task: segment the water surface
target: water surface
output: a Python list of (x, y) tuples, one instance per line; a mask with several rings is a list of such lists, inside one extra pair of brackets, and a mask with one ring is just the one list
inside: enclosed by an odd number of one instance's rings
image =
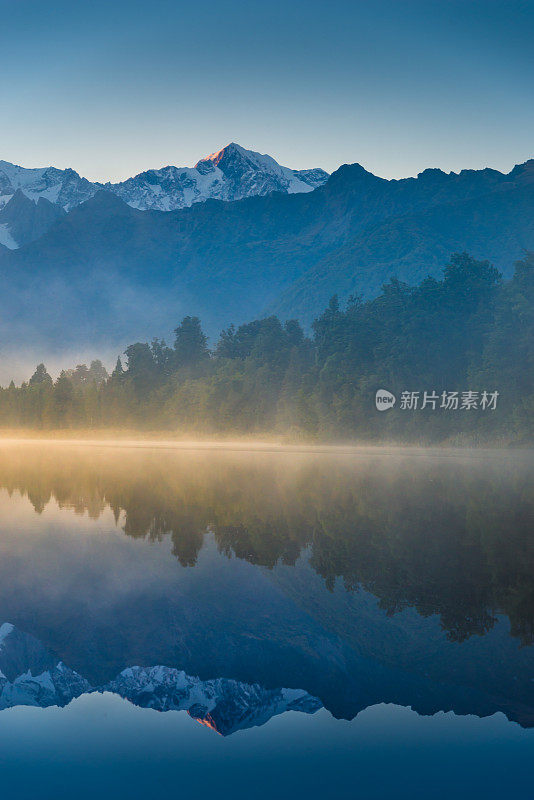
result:
[(394, 451), (258, 451), (26, 443), (0, 444), (0, 758), (3, 784), (14, 797), (94, 797), (104, 783), (110, 797), (163, 797), (205, 791), (225, 797), (263, 796), (360, 797), (532, 797), (530, 769), (534, 752), (534, 458), (530, 452)]

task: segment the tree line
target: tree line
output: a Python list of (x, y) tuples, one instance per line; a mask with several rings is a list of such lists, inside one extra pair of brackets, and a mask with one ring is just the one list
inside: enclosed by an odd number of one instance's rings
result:
[[(273, 316), (225, 329), (211, 350), (198, 317), (186, 316), (175, 330), (172, 346), (161, 339), (129, 345), (110, 376), (99, 360), (62, 372), (55, 382), (41, 363), (27, 383), (0, 389), (0, 426), (5, 427), (61, 428), (132, 428), (206, 434), (274, 434), (312, 440), (480, 441), (526, 442), (532, 440), (534, 407), (534, 254), (527, 254), (516, 266), (514, 276), (506, 282), (494, 266), (463, 253), (454, 255), (439, 280), (430, 277), (413, 287), (392, 278), (374, 300), (353, 297), (342, 307), (335, 296), (307, 333), (296, 320), (282, 321)], [(375, 394), (381, 388), (395, 395), (395, 406), (385, 412), (376, 410)], [(474, 405), (448, 406), (441, 400), (454, 394), (461, 399), (467, 391), (475, 397)], [(496, 407), (483, 409), (477, 401), (484, 392), (498, 392)], [(405, 394), (416, 395), (415, 406), (404, 403)], [(437, 398), (431, 405), (425, 395)]]

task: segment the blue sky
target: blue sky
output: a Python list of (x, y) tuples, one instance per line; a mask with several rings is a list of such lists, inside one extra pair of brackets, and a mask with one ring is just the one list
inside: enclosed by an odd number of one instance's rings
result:
[(126, 1), (0, 0), (0, 108), (0, 158), (27, 166), (70, 166), (91, 179), (116, 180), (162, 164), (188, 165), (231, 141), (272, 155), (283, 164), (298, 168), (321, 166), (330, 171), (342, 163), (358, 162), (384, 178), (412, 175), (431, 165), (448, 170), (492, 166), (504, 171), (534, 155), (534, 0), (365, 0), (302, 0), (257, 2), (253, 0)]

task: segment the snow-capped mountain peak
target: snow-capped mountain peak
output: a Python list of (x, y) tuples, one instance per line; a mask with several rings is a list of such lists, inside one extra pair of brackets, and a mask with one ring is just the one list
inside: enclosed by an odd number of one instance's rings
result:
[[(132, 207), (142, 210), (153, 209), (167, 211), (183, 208), (210, 199), (230, 201), (277, 191), (287, 193), (309, 192), (326, 182), (328, 174), (321, 169), (295, 170), (282, 166), (271, 157), (246, 149), (234, 142), (202, 159), (193, 167), (168, 166), (143, 172), (122, 182), (103, 184), (89, 181), (71, 169), (60, 170), (54, 167), (38, 168), (25, 168), (0, 160), (0, 211), (20, 189), (29, 199), (36, 201), (42, 198), (60, 206), (66, 211), (90, 198), (99, 190), (103, 188), (116, 194)], [(8, 231), (4, 236), (6, 245), (13, 247)]]
[(71, 169), (62, 170), (54, 167), (34, 168), (26, 168), (0, 160), (0, 208), (4, 207), (19, 189), (30, 199), (36, 202), (41, 198), (58, 205), (67, 210), (82, 202), (92, 196), (96, 190), (97, 185), (90, 182)]
[(235, 143), (231, 143), (223, 148), (198, 161), (194, 167), (179, 167), (170, 166), (142, 173), (119, 184), (107, 184), (107, 188), (119, 195), (129, 205), (142, 210), (152, 209), (169, 210), (186, 207), (210, 199), (231, 201), (274, 192), (294, 193), (311, 191), (326, 182), (328, 174), (320, 169), (304, 170), (300, 171), (281, 166), (272, 157), (248, 150)]
[(276, 174), (282, 177), (285, 173), (286, 168), (280, 166), (271, 156), (246, 149), (236, 143), (231, 142), (222, 149), (203, 158), (195, 166), (196, 170), (201, 165), (209, 163), (214, 167), (218, 167), (223, 171), (231, 165), (241, 164), (246, 165), (257, 171)]
[(327, 180), (329, 175), (321, 169), (295, 170), (282, 166), (271, 156), (246, 149), (233, 141), (220, 150), (200, 160), (194, 169), (205, 170), (207, 165), (220, 169), (226, 180), (233, 199), (258, 194), (266, 194), (272, 191), (279, 191), (287, 193), (309, 192)]
[(234, 142), (232, 142), (219, 150), (199, 160), (195, 166), (196, 169), (201, 164), (208, 162), (215, 166), (217, 166), (219, 162), (227, 156), (233, 154), (238, 154), (243, 156), (250, 155), (260, 155), (249, 151)]

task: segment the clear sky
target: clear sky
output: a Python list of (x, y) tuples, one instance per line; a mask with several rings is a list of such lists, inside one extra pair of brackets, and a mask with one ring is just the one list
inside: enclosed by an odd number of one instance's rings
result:
[(70, 166), (90, 179), (115, 180), (167, 164), (186, 166), (231, 141), (270, 154), (284, 165), (299, 168), (319, 166), (331, 171), (342, 163), (358, 162), (385, 178), (412, 175), (431, 165), (454, 170), (492, 166), (504, 171), (534, 155), (534, 0), (263, 0), (145, 0), (0, 0), (0, 158), (26, 166)]

